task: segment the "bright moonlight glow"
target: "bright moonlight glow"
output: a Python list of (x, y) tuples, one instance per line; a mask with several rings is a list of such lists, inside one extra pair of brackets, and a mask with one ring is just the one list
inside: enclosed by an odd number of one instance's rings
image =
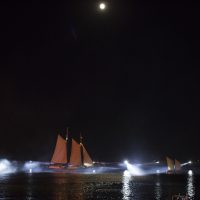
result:
[(104, 3), (100, 3), (99, 6), (100, 10), (105, 10), (106, 8), (106, 4)]

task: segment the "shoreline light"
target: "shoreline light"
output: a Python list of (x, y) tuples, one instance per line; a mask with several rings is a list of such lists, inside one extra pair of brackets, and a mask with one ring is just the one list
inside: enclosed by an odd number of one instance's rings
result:
[(128, 163), (127, 159), (126, 161), (125, 159), (124, 164), (127, 165)]
[(193, 171), (191, 170), (189, 170), (188, 173), (188, 175), (191, 175), (189, 176), (193, 175)]
[(124, 163), (126, 166), (127, 170), (124, 171), (128, 171), (125, 173), (129, 172), (130, 175), (135, 176), (139, 176), (143, 175), (143, 172), (142, 171), (138, 166), (131, 164), (126, 160), (125, 159)]

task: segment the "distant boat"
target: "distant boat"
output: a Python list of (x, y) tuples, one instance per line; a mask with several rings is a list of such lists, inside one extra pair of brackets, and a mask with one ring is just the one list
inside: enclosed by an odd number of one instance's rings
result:
[(175, 159), (175, 160), (172, 159), (168, 157), (166, 157), (167, 165), (167, 173), (170, 174), (175, 173), (179, 173), (181, 169), (181, 165), (179, 161)]
[(82, 135), (80, 138), (80, 143), (79, 143), (74, 139), (72, 137), (71, 141), (71, 145), (70, 156), (68, 160), (68, 148), (69, 144), (68, 139), (68, 135), (65, 139), (59, 135), (57, 136), (57, 140), (54, 152), (52, 157), (50, 166), (48, 167), (51, 169), (75, 169), (83, 167), (89, 167), (93, 166), (93, 162), (90, 156), (87, 151), (82, 142)]
[(179, 161), (175, 159), (175, 172), (179, 172), (181, 169), (181, 165)]
[(169, 174), (174, 172), (174, 162), (171, 158), (167, 157), (166, 156), (167, 164), (167, 173)]

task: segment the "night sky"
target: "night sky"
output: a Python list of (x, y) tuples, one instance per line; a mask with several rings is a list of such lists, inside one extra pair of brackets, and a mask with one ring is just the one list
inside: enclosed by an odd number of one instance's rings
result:
[(199, 143), (198, 137), (200, 130), (200, 82), (199, 78), (200, 52), (200, 30), (199, 26), (200, 14), (200, 4), (193, 4), (189, 1), (178, 3), (168, 1), (122, 0), (105, 1), (107, 9), (103, 12), (98, 9), (98, 0), (80, 0), (50, 1), (44, 3), (37, 0), (24, 3), (16, 1), (1, 2), (0, 11), (1, 22), (0, 27), (0, 150), (0, 158), (4, 157), (19, 160), (35, 160), (50, 161), (58, 133), (65, 137), (66, 127), (70, 127), (70, 135), (79, 141), (79, 133), (82, 132), (85, 145), (94, 160), (107, 161), (120, 161), (125, 158), (144, 161), (163, 158), (167, 155), (182, 160), (195, 159), (200, 158)]

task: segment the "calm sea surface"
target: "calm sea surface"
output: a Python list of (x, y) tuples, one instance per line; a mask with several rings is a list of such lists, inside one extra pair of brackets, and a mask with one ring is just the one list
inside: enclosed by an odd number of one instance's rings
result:
[(200, 199), (200, 176), (190, 175), (153, 175), (138, 177), (132, 177), (124, 176), (123, 173), (99, 174), (86, 175), (82, 174), (51, 173), (35, 173), (29, 174), (18, 173), (14, 174), (0, 175), (0, 198), (5, 200), (10, 199), (45, 200), (45, 199), (60, 200), (73, 200), (106, 199), (121, 199), (128, 200), (132, 199), (137, 200), (150, 200), (171, 199), (171, 195), (180, 193), (184, 194), (188, 193), (191, 199)]

